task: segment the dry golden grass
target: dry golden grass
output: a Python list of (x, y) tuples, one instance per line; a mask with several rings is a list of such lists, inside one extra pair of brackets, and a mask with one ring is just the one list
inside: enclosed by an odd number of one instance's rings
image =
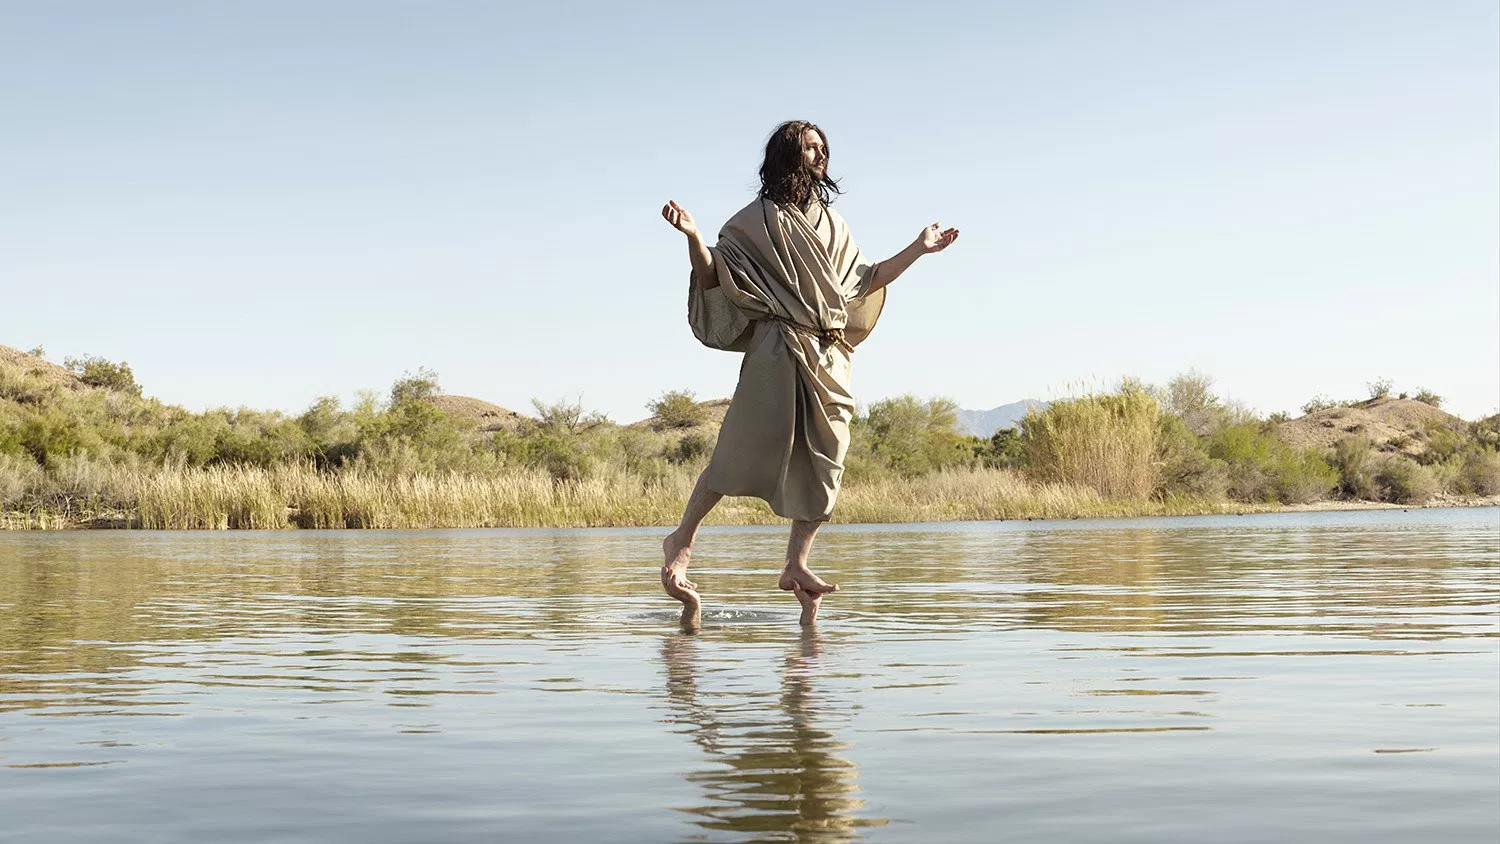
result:
[[(419, 528), (640, 526), (676, 524), (696, 475), (692, 469), (653, 482), (621, 473), (577, 481), (558, 481), (540, 470), (496, 476), (448, 474), (384, 476), (360, 471), (320, 472), (308, 466), (127, 469), (95, 464), (74, 485), (90, 491), (28, 506), (14, 500), (0, 516), (0, 527), (22, 529), (110, 526), (155, 529)], [(1031, 482), (1017, 473), (996, 468), (939, 472), (914, 479), (889, 478), (845, 485), (834, 521), (879, 523), (1030, 518), (1061, 518), (1232, 512), (1254, 509), (1222, 502), (1175, 499), (1169, 502), (1107, 498), (1085, 485)], [(710, 515), (709, 524), (783, 524), (759, 499), (726, 498)]]

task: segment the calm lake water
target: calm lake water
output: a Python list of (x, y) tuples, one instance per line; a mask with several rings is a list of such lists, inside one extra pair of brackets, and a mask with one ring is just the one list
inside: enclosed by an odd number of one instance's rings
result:
[(490, 841), (1291, 842), (1495, 842), (1500, 825), (1500, 509), (1127, 520), (834, 527), (820, 534), (813, 565), (845, 590), (827, 599), (817, 629), (799, 630), (795, 599), (773, 589), (786, 532), (772, 528), (706, 529), (691, 573), (705, 593), (704, 628), (686, 636), (656, 582), (661, 530), (0, 534), (0, 840), (44, 842)]

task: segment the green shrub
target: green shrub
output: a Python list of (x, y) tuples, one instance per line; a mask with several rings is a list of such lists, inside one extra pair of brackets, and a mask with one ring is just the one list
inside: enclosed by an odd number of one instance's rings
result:
[(585, 412), (580, 402), (563, 400), (550, 404), (534, 398), (531, 402), (537, 413), (540, 427), (555, 433), (579, 434), (596, 428), (608, 421), (603, 414), (596, 412)]
[(1371, 400), (1389, 397), (1394, 383), (1388, 378), (1379, 378), (1374, 381), (1367, 384)]
[(424, 367), (419, 367), (415, 374), (408, 373), (394, 383), (390, 391), (390, 403), (393, 408), (405, 404), (424, 401), (440, 394), (440, 388), (436, 373)]
[(1500, 414), (1496, 414), (1471, 424), (1470, 429), (1470, 435), (1480, 447), (1492, 449), (1500, 449)]
[(1427, 448), (1420, 461), (1424, 463), (1434, 463), (1444, 461), (1455, 455), (1462, 453), (1474, 443), (1474, 439), (1469, 430), (1452, 427), (1441, 422), (1429, 422), (1420, 435), (1426, 440)]
[(1289, 448), (1281, 454), (1276, 466), (1276, 497), (1284, 504), (1306, 503), (1325, 499), (1336, 487), (1339, 481), (1338, 472), (1314, 449), (1293, 450)]
[(1416, 401), (1428, 404), (1434, 407), (1441, 407), (1442, 397), (1431, 391), (1424, 388), (1419, 390), (1414, 397)]
[(646, 405), (652, 415), (651, 428), (658, 431), (669, 429), (694, 427), (708, 420), (707, 410), (696, 401), (692, 391), (668, 391)]
[(1158, 493), (1164, 496), (1179, 494), (1203, 498), (1220, 499), (1226, 496), (1228, 481), (1225, 462), (1210, 457), (1202, 438), (1194, 434), (1183, 419), (1177, 415), (1165, 414), (1161, 416), (1158, 437), (1158, 460), (1160, 471)]
[(66, 358), (64, 362), (65, 367), (79, 374), (84, 384), (123, 392), (137, 396), (141, 396), (141, 388), (135, 381), (132, 370), (126, 362), (114, 363), (98, 356), (85, 356), (80, 358)]
[(1324, 395), (1320, 394), (1313, 397), (1301, 407), (1302, 413), (1306, 415), (1330, 408), (1339, 406), (1342, 404), (1333, 400)]
[(991, 468), (1019, 468), (1025, 465), (1026, 457), (1026, 448), (1018, 428), (1004, 428), (998, 430), (987, 440), (976, 438), (975, 453), (982, 465)]
[(1364, 434), (1342, 439), (1335, 443), (1331, 463), (1339, 477), (1337, 490), (1350, 499), (1375, 500), (1379, 497), (1379, 490), (1375, 481), (1375, 467), (1370, 440)]
[(1312, 449), (1298, 451), (1252, 423), (1223, 428), (1209, 440), (1209, 457), (1223, 461), (1226, 467), (1228, 494), (1233, 498), (1246, 501), (1279, 501), (1283, 503), (1303, 503), (1323, 498), (1336, 487), (1339, 477), (1337, 471)]
[(709, 437), (699, 433), (688, 433), (683, 436), (669, 454), (669, 462), (676, 464), (692, 463), (711, 452), (713, 444)]
[(1476, 494), (1486, 496), (1500, 495), (1500, 453), (1489, 449), (1476, 448), (1465, 455), (1460, 474), (1461, 484), (1460, 491), (1467, 494)]
[(1404, 504), (1424, 504), (1439, 492), (1436, 478), (1427, 468), (1404, 457), (1388, 455), (1381, 463), (1375, 474), (1375, 480), (1381, 491), (1382, 498), (1390, 502)]

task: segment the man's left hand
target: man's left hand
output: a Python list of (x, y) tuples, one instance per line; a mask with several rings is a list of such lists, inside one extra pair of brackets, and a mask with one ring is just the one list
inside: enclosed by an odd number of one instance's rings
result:
[(939, 223), (933, 223), (922, 231), (917, 240), (924, 254), (932, 254), (943, 250), (957, 240), (960, 231), (955, 228), (941, 229)]

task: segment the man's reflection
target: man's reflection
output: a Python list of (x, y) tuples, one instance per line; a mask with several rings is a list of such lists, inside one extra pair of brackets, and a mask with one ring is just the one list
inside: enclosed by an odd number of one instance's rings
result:
[(664, 642), (663, 651), (671, 722), (685, 725), (685, 731), (716, 765), (686, 775), (689, 781), (703, 786), (707, 799), (702, 807), (687, 809), (705, 829), (739, 832), (754, 838), (773, 833), (790, 833), (795, 841), (848, 841), (858, 838), (858, 827), (885, 825), (886, 820), (853, 817), (865, 802), (857, 798), (857, 766), (838, 754), (849, 746), (819, 726), (841, 716), (816, 686), (824, 644), (815, 623), (817, 599), (803, 600), (805, 625), (782, 659), (780, 694), (715, 691), (701, 688), (700, 641), (692, 635), (673, 635)]

